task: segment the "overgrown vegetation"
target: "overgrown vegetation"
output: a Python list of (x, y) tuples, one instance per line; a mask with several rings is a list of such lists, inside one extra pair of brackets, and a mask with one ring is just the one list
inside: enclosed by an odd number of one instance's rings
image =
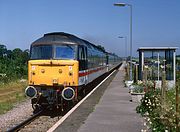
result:
[(8, 50), (5, 45), (0, 45), (0, 83), (7, 83), (20, 78), (27, 78), (27, 62), (29, 58), (29, 50), (26, 50), (22, 51), (21, 49), (17, 48), (13, 50)]
[(2, 114), (6, 112), (12, 108), (14, 104), (21, 101), (25, 99), (24, 90), (25, 89), (27, 85), (27, 81), (23, 81), (23, 82), (18, 80), (16, 81), (14, 81), (6, 84), (0, 85), (0, 114)]
[[(156, 89), (152, 88), (147, 91), (146, 92), (144, 98), (142, 98), (141, 103), (136, 109), (138, 113), (139, 113), (143, 116), (144, 116), (148, 124), (153, 132), (165, 132), (163, 131), (174, 132), (179, 131), (180, 126), (180, 122), (178, 120), (180, 119), (180, 115), (178, 113), (180, 113), (180, 104), (179, 106), (179, 110), (177, 114), (176, 111), (176, 92), (175, 88), (174, 88), (167, 90), (165, 96), (162, 93), (162, 89)], [(177, 73), (177, 80), (176, 84), (178, 88), (180, 85), (180, 77), (178, 71)], [(179, 96), (180, 94), (180, 90), (178, 94)]]
[(11, 109), (15, 103), (16, 103), (23, 100), (25, 98), (24, 93), (24, 89), (27, 85), (27, 81), (21, 79), (27, 79), (27, 62), (29, 58), (29, 50), (24, 50), (24, 51), (18, 48), (17, 48), (13, 50), (8, 50), (5, 45), (0, 45), (0, 114), (2, 114)]
[[(145, 72), (143, 73), (144, 75), (143, 81), (138, 82), (134, 84), (133, 83), (134, 87), (133, 92), (138, 93), (142, 93), (144, 89), (145, 93), (145, 94), (140, 103), (138, 107), (137, 105), (136, 111), (142, 115), (145, 119), (147, 123), (145, 123), (150, 131), (157, 132), (180, 132), (180, 58), (180, 54), (176, 59), (176, 86), (173, 88), (169, 88), (167, 87), (165, 71), (163, 69), (161, 70), (162, 76), (162, 88), (155, 88), (155, 82), (151, 80), (147, 79), (148, 74)], [(125, 80), (129, 78), (127, 72), (129, 73), (128, 68), (126, 70), (126, 75)]]

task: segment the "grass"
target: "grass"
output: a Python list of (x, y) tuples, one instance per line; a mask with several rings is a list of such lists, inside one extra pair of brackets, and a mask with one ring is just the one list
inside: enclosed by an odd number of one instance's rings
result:
[(27, 82), (24, 82), (17, 81), (13, 82), (6, 84), (1, 83), (0, 86), (0, 114), (4, 114), (5, 113), (11, 109), (13, 108), (14, 104), (15, 104), (25, 99), (26, 98), (24, 94), (24, 89), (26, 88), (27, 84)]

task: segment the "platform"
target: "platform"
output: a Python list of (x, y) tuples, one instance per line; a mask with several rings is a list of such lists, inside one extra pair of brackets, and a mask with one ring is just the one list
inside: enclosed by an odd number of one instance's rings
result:
[(122, 64), (122, 67), (120, 67), (118, 72), (106, 90), (104, 94), (97, 105), (96, 106), (93, 112), (91, 113), (78, 130), (78, 132), (140, 132), (143, 127), (143, 120), (141, 116), (136, 113), (136, 108), (137, 104), (133, 102), (130, 101), (131, 99), (128, 88), (124, 87), (124, 85), (123, 81), (125, 72), (123, 71), (124, 69)]
[(122, 66), (111, 76), (91, 95), (60, 125), (53, 131), (56, 132), (60, 132), (58, 131), (67, 132), (139, 132), (143, 129), (144, 129), (143, 123), (143, 119), (140, 115), (136, 113), (136, 109), (137, 103), (129, 101), (132, 99), (128, 89), (128, 88), (124, 87), (124, 81), (123, 83), (125, 72), (122, 64)]

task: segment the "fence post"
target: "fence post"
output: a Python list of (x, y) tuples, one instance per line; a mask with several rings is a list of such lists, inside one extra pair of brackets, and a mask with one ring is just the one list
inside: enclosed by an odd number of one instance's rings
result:
[(179, 90), (180, 80), (179, 78), (176, 82), (176, 132), (179, 132), (180, 131), (179, 120)]
[(166, 86), (166, 78), (165, 65), (164, 68), (162, 72), (162, 80), (161, 93), (161, 97), (162, 111), (164, 115), (165, 102), (166, 98), (166, 89), (167, 91)]
[(138, 65), (136, 63), (134, 66), (134, 82), (137, 82), (138, 78)]
[(131, 79), (129, 78), (129, 74), (130, 70), (129, 71), (130, 66), (129, 68), (129, 63), (127, 63), (127, 73), (126, 71), (127, 75), (127, 80)]
[(143, 75), (143, 81), (145, 85), (144, 92), (147, 92), (148, 91), (147, 86), (147, 66), (144, 66)]

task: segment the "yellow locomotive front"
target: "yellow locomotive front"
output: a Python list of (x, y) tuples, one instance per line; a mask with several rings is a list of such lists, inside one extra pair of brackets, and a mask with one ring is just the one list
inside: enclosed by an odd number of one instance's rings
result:
[(78, 61), (74, 60), (30, 60), (28, 66), (28, 71), (29, 71), (28, 75), (29, 81), (29, 85), (42, 86), (60, 86), (62, 85), (66, 87), (69, 86), (78, 86)]
[(30, 53), (30, 59), (28, 63), (28, 78), (29, 86), (26, 88), (25, 93), (28, 96), (32, 98), (32, 104), (33, 108), (36, 108), (43, 105), (54, 106), (58, 107), (61, 106), (62, 108), (65, 103), (63, 103), (76, 98), (77, 98), (77, 92), (79, 73), (79, 64), (76, 58), (77, 54), (77, 49), (78, 43), (71, 38), (68, 34), (60, 33), (52, 33), (48, 34), (43, 35), (45, 36), (32, 43)]

